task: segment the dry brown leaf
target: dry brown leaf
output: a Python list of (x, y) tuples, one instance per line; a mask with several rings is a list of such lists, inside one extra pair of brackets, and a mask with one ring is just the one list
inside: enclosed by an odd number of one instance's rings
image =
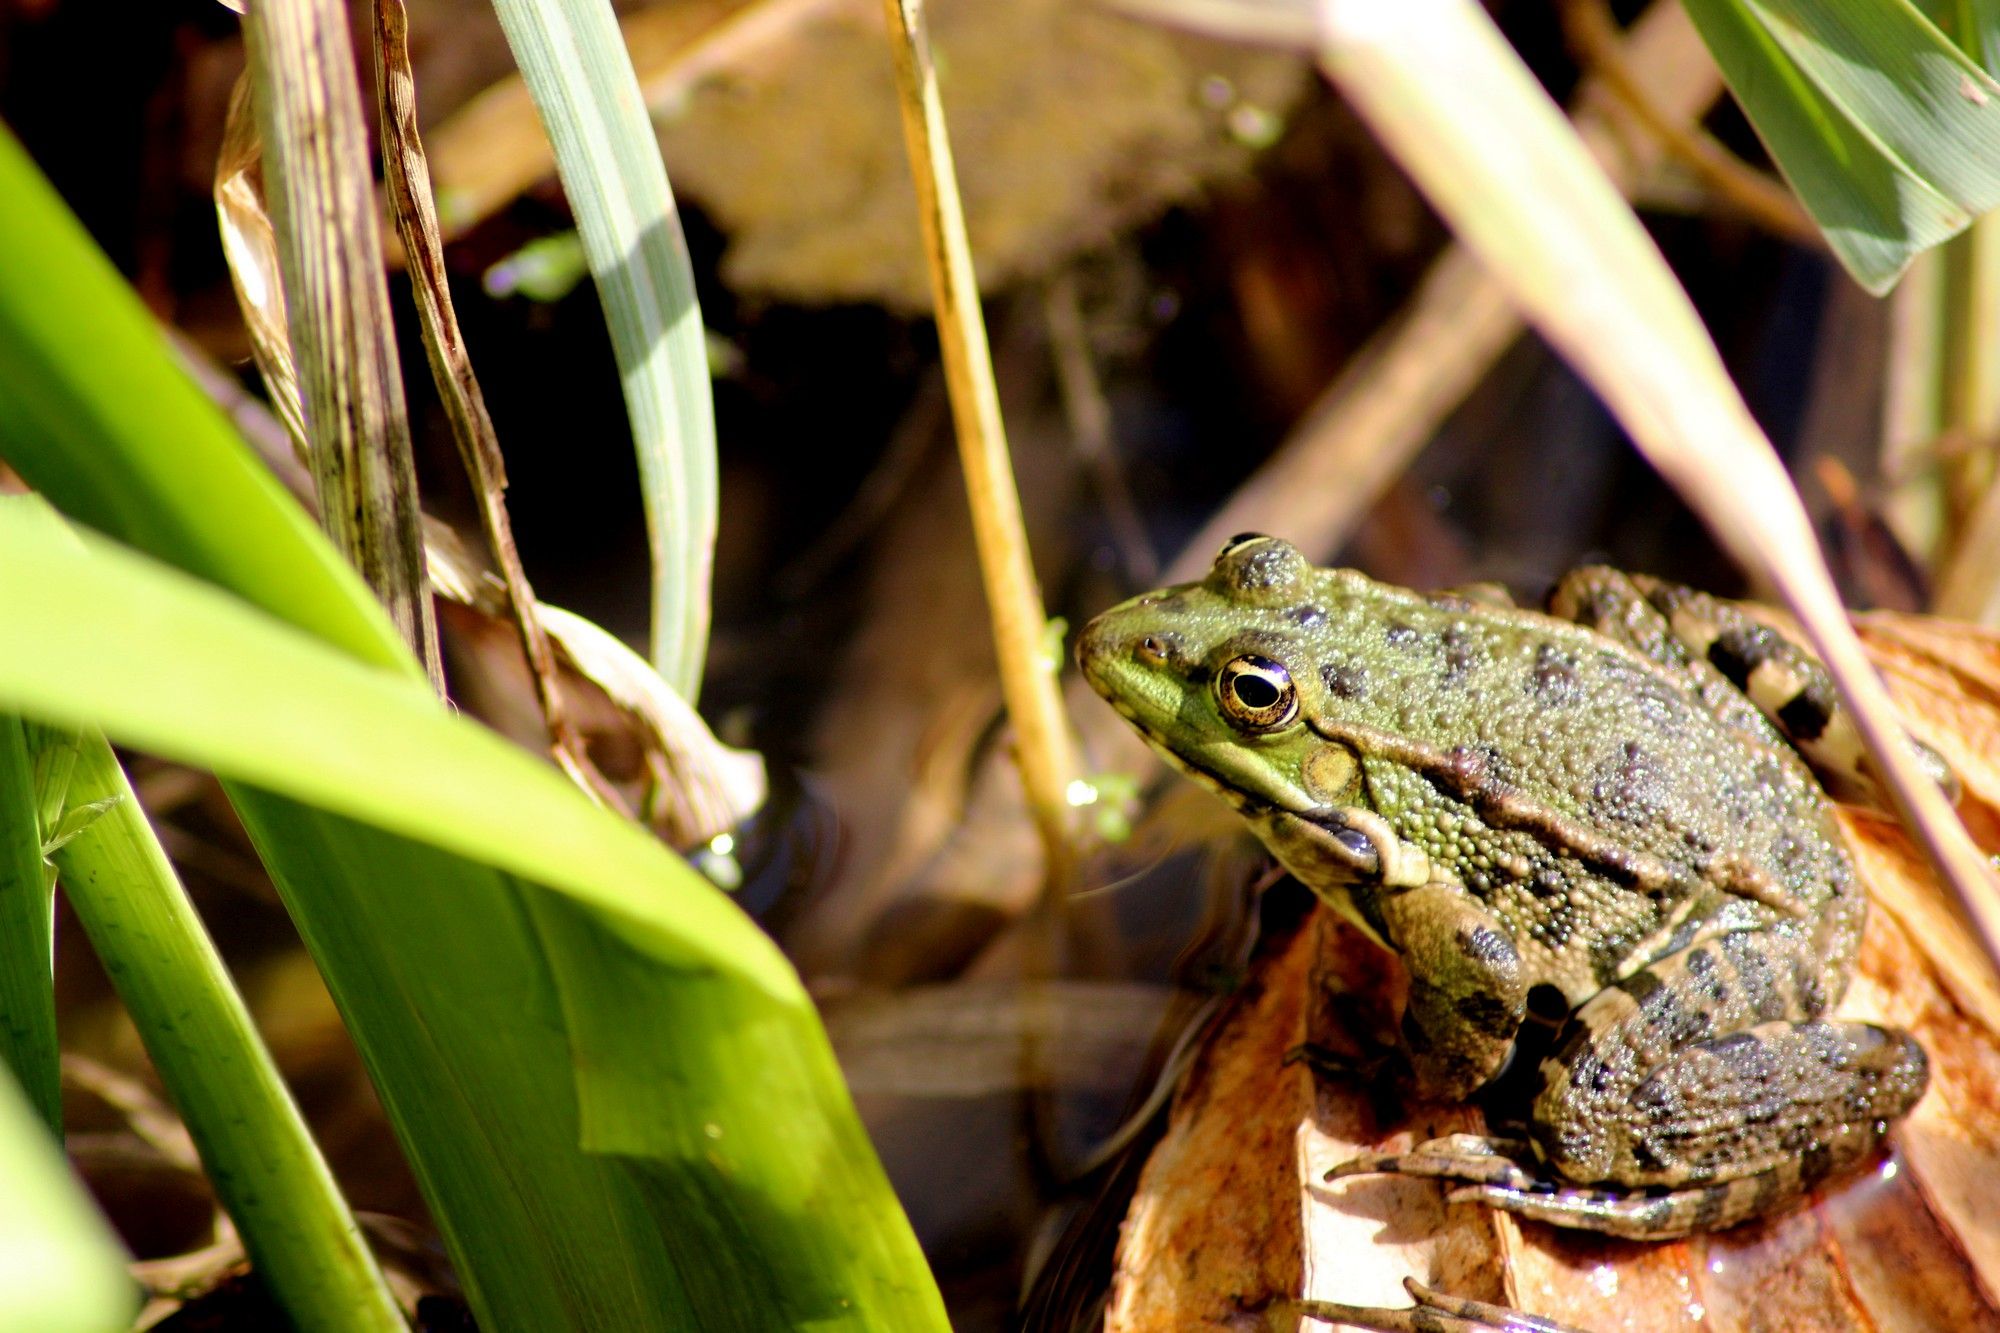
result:
[(283, 278), (264, 188), (262, 139), (251, 104), (248, 74), (239, 77), (232, 92), (217, 163), (213, 189), (221, 242), (256, 362), (272, 406), (303, 466), (310, 452), (296, 367), (292, 356)]
[[(1166, 32), (1066, 0), (940, 0), (931, 6), (946, 108), (981, 284), (988, 290), (1050, 269), (1242, 168), (1307, 85), (1302, 60)], [(624, 27), (677, 193), (701, 203), (731, 237), (723, 272), (731, 287), (801, 301), (883, 301), (909, 311), (927, 307), (928, 293), (877, 0), (762, 0), (748, 4), (656, 5), (624, 20)], [(432, 161), (447, 232), (469, 225), (548, 174), (548, 149), (516, 81), (484, 93), (432, 135)]]
[[(1437, 1184), (1385, 1176), (1321, 1185), (1324, 1168), (1351, 1155), (1481, 1126), (1471, 1108), (1413, 1105), (1406, 1121), (1378, 1125), (1367, 1098), (1352, 1085), (1320, 1081), (1280, 1060), (1299, 1041), (1339, 1039), (1323, 1029), (1327, 979), (1356, 995), (1392, 995), (1399, 976), (1393, 962), (1327, 914), (1265, 961), (1191, 1074), (1126, 1220), (1107, 1329), (1120, 1333), (1202, 1326), (1261, 1327), (1276, 1300), (1298, 1296), (1356, 1304), (1407, 1305), (1403, 1277), (1594, 1330), (1808, 1330), (2000, 1330), (2000, 992), (1946, 896), (1898, 829), (1874, 816), (1841, 812), (1875, 905), (1841, 1014), (1910, 1028), (1932, 1058), (1931, 1090), (1893, 1135), (1894, 1152), (1872, 1171), (1815, 1194), (1809, 1207), (1713, 1236), (1646, 1245), (1518, 1223), (1475, 1206), (1446, 1206)], [(1867, 638), (1917, 731), (1963, 768), (1970, 807), (2000, 796), (2000, 768), (1990, 741), (2000, 729), (2000, 634), (1920, 618), (1872, 616)]]

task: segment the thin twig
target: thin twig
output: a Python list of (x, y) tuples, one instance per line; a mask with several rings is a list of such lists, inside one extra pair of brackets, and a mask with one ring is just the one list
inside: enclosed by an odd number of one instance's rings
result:
[[(1167, 569), (1169, 582), (1200, 578), (1228, 536), (1249, 529), (1283, 534), (1320, 558), (1331, 558), (1358, 523), (1526, 327), (1507, 292), (1461, 242), (1454, 242), (1435, 263), (1395, 321), (1372, 337), (1292, 431), (1287, 440), (1199, 531)], [(1651, 101), (1671, 116), (1695, 120), (1722, 91), (1721, 79), (1679, 3), (1663, 0), (1648, 10), (1622, 41), (1620, 66), (1642, 83)], [(1616, 182), (1627, 191), (1658, 166), (1665, 146), (1652, 137), (1621, 136), (1606, 115), (1599, 82), (1586, 83), (1572, 104), (1576, 132)]]
[(1070, 735), (1054, 673), (1046, 659), (1046, 616), (1034, 575), (1008, 451), (921, 0), (884, 0), (905, 138), (913, 174), (940, 341), (983, 578), (990, 609), (1003, 696), (1015, 733), (1017, 758), (1030, 807), (1045, 849), (1048, 887), (1059, 893), (1072, 865), (1068, 787), (1076, 771)]
[(383, 166), (394, 219), (408, 266), (428, 360), (477, 500), (482, 528), (506, 589), (509, 614), (516, 626), (557, 762), (571, 778), (603, 804), (622, 811), (623, 801), (588, 756), (586, 743), (567, 713), (553, 652), (512, 535), (505, 497), (507, 483), (499, 441), (463, 342), (450, 293), (428, 167), (417, 125), (414, 79), (409, 60), (407, 15), (402, 0), (377, 0), (372, 51), (380, 114)]
[(1062, 268), (1043, 288), (1043, 306), (1058, 385), (1072, 437), (1074, 450), (1088, 467), (1129, 579), (1135, 587), (1148, 587), (1158, 576), (1159, 560), (1139, 514), (1117, 454), (1111, 412), (1098, 376), (1081, 312), (1073, 267)]
[(1776, 179), (1750, 166), (1696, 126), (1695, 120), (1666, 107), (1628, 63), (1621, 31), (1603, 0), (1564, 0), (1560, 7), (1566, 36), (1580, 64), (1675, 157), (1691, 169), (1715, 195), (1772, 233), (1817, 251), (1826, 251), (1826, 239), (1792, 192)]

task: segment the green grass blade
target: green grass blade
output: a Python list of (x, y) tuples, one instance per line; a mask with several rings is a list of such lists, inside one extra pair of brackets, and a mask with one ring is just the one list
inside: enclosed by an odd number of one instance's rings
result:
[(1855, 126), (1839, 106), (1816, 86), (1738, 0), (1685, 0), (1686, 7), (1777, 165), (1822, 230), (1839, 259), (1862, 286), (1877, 295), (1891, 287), (1913, 257), (1968, 226), (1971, 214), (1939, 193)]
[(0, 1328), (45, 1333), (125, 1333), (139, 1305), (139, 1290), (127, 1275), (116, 1240), (62, 1160), (26, 1099), (5, 1069), (0, 1069)]
[(1849, 272), (1871, 292), (1887, 291), (1915, 255), (1961, 231), (1973, 218), (2000, 203), (2000, 84), (1996, 84), (1913, 7), (1901, 0), (1686, 0), (1686, 7), (1769, 151)]
[(1862, 129), (1941, 194), (1978, 215), (2000, 204), (2000, 85), (1905, 0), (1744, 0), (1755, 17), (1798, 65)]
[[(0, 655), (0, 704), (73, 725), (100, 723), (123, 740), (222, 772), (372, 1065), (491, 1328), (790, 1327), (801, 1321), (941, 1327), (938, 1297), (857, 1123), (809, 1001), (773, 945), (725, 898), (643, 833), (592, 805), (552, 769), (438, 705), (417, 678), (361, 665), (214, 589), (95, 537), (46, 543), (13, 505), (0, 506), (0, 619), (40, 644), (37, 654)], [(348, 821), (358, 816), (438, 845), (421, 846)], [(437, 848), (452, 848), (506, 868), (497, 871)], [(509, 872), (526, 873), (561, 890), (552, 895)], [(308, 811), (285, 797), (325, 804), (334, 814)]]
[[(40, 397), (37, 413), (0, 412), (0, 457), (79, 517), (206, 581), (200, 583), (101, 539), (39, 540), (20, 506), (0, 507), (0, 618), (35, 654), (0, 653), (0, 699), (237, 775), (227, 787), (350, 1028), (486, 1330), (945, 1326), (940, 1298), (838, 1078), (824, 1034), (791, 969), (748, 918), (655, 841), (591, 804), (552, 770), (440, 706), (357, 581), (172, 368), (148, 318), (10, 142), (1, 135), (0, 402)], [(148, 392), (143, 413), (94, 400)]]
[(803, 990), (776, 946), (725, 897), (643, 831), (587, 801), (558, 771), (485, 728), (466, 722), (438, 703), (414, 674), (390, 673), (355, 661), (204, 583), (156, 565), (99, 536), (79, 533), (75, 542), (47, 543), (24, 502), (0, 503), (0, 622), (34, 642), (28, 626), (62, 626), (32, 654), (0, 654), (0, 695), (32, 697), (36, 716), (79, 727), (100, 721), (123, 741), (217, 770), (547, 884), (606, 915), (641, 948), (677, 966), (720, 970), (787, 1003), (805, 1006)]
[(0, 128), (0, 282), (0, 451), (64, 512), (147, 550), (172, 553), (172, 562), (372, 661), (416, 673), (415, 662), (352, 570), (318, 537), (315, 524), (264, 469), (251, 465), (227, 420), (173, 361), (149, 313), (104, 258), (4, 126)]
[(0, 1068), (8, 1069), (55, 1142), (62, 1138), (59, 1062), (52, 983), (52, 897), (44, 865), (32, 764), (23, 723), (16, 717), (0, 714)]
[(95, 732), (84, 734), (69, 792), (72, 808), (108, 803), (99, 815), (54, 853), (66, 896), (128, 1011), (258, 1271), (303, 1333), (404, 1333), (406, 1326), (329, 1171), (107, 743)]
[(555, 151), (556, 162), (606, 315), (634, 436), (653, 563), (652, 659), (664, 678), (691, 704), (698, 696), (709, 628), (709, 583), (716, 523), (716, 488), (713, 408), (704, 335), (684, 236), (653, 131), (613, 12), (606, 0), (495, 0), (495, 8)]

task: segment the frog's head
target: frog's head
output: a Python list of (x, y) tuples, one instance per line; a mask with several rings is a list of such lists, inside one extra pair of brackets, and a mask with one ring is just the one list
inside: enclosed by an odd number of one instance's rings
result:
[(1095, 617), (1080, 634), (1075, 652), (1084, 677), (1170, 761), (1236, 808), (1287, 865), (1316, 886), (1381, 876), (1395, 849), (1385, 843), (1386, 824), (1362, 808), (1360, 761), (1350, 748), (1319, 735), (1310, 721), (1328, 714), (1335, 685), (1320, 669), (1330, 607), (1372, 585), (1351, 572), (1315, 570), (1294, 546), (1278, 539), (1247, 533), (1228, 542), (1205, 580), (1143, 595)]

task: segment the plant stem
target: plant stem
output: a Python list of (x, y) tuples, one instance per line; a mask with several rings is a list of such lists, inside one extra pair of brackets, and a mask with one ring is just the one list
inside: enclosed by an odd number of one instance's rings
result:
[(335, 0), (262, 0), (249, 8), (244, 25), (272, 213), (286, 289), (290, 341), (303, 397), (323, 526), (339, 550), (355, 564), (442, 694), (443, 678), (419, 528), (420, 519), (406, 406), (386, 287), (373, 184), (346, 8)]
[(56, 1142), (62, 1139), (59, 1059), (52, 982), (52, 887), (45, 871), (32, 765), (22, 722), (16, 717), (0, 714), (0, 1064), (9, 1069)]
[(236, 1224), (258, 1271), (298, 1328), (306, 1333), (408, 1333), (406, 1326), (345, 1201), (107, 742), (95, 730), (84, 733), (69, 791), (71, 808), (109, 800), (109, 807), (54, 854), (64, 890), (189, 1130), (219, 1198)]
[(1045, 849), (1048, 885), (1053, 889), (1065, 883), (1072, 857), (1068, 787), (1076, 771), (1071, 739), (1054, 672), (1044, 658), (1046, 615), (1033, 570), (1010, 459), (921, 0), (884, 0), (907, 150), (915, 184), (942, 355), (992, 626), (1004, 701), (1015, 732), (1016, 755), (1030, 808)]

